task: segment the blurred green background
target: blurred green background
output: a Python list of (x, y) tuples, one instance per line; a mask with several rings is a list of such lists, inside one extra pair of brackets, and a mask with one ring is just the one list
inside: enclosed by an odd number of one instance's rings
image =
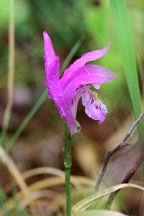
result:
[[(35, 97), (41, 93), (44, 88), (44, 78), (43, 53), (43, 43), (42, 34), (45, 29), (48, 32), (52, 39), (57, 55), (60, 55), (61, 64), (77, 40), (82, 37), (84, 40), (80, 48), (74, 57), (73, 61), (82, 54), (90, 50), (104, 48), (110, 39), (112, 41), (110, 50), (106, 56), (96, 62), (96, 63), (104, 66), (117, 73), (117, 79), (108, 84), (103, 87), (101, 92), (103, 101), (107, 104), (109, 111), (119, 108), (128, 111), (131, 105), (128, 99), (129, 97), (123, 73), (123, 67), (121, 57), (115, 36), (110, 8), (108, 0), (78, 0), (68, 1), (61, 0), (45, 1), (31, 0), (19, 1), (15, 0), (15, 25), (16, 47), (15, 66), (15, 87), (18, 86), (28, 87), (32, 90)], [(7, 33), (8, 35), (9, 9), (9, 0), (0, 0), (0, 6), (1, 10), (0, 17), (0, 39), (1, 43), (0, 56), (0, 72), (1, 76), (0, 83), (0, 87), (3, 91), (6, 85), (7, 79), (8, 41)], [(143, 10), (144, 4), (142, 0), (133, 1), (127, 1), (128, 5), (128, 10), (131, 23), (136, 51), (142, 58), (144, 55), (142, 46), (144, 35), (144, 21)]]
[[(42, 93), (45, 88), (44, 82), (45, 78), (43, 52), (43, 41), (42, 34), (45, 29), (52, 39), (55, 50), (62, 63), (78, 39), (84, 40), (71, 62), (86, 52), (91, 50), (104, 48), (111, 39), (111, 46), (109, 52), (103, 58), (96, 61), (96, 63), (108, 68), (112, 71), (117, 73), (117, 78), (111, 82), (102, 86), (100, 91), (99, 96), (108, 108), (109, 114), (106, 121), (103, 125), (108, 121), (112, 123), (112, 127), (116, 128), (123, 120), (127, 118), (132, 108), (126, 83), (124, 75), (123, 66), (121, 57), (115, 35), (110, 6), (108, 0), (52, 0), (54, 1), (46, 0), (39, 1), (37, 0), (14, 0), (15, 26), (15, 65), (14, 88), (14, 96), (12, 116), (9, 131), (13, 133), (25, 116), (30, 110), (32, 106)], [(6, 91), (8, 66), (8, 37), (9, 15), (9, 0), (0, 0), (0, 42), (1, 46), (0, 53), (0, 97), (1, 101), (0, 116), (0, 120), (2, 121), (4, 111), (6, 103)], [(144, 55), (143, 45), (144, 39), (144, 2), (141, 0), (129, 0), (127, 4), (130, 21), (134, 39), (135, 50), (143, 63)], [(41, 132), (45, 121), (45, 128), (58, 131), (62, 134), (63, 132), (62, 122), (52, 101), (47, 100), (42, 108), (44, 111), (39, 113), (42, 119), (42, 125), (37, 124), (37, 130)], [(98, 123), (87, 118), (82, 107), (80, 104), (78, 111), (78, 118), (82, 125), (82, 131), (88, 133), (87, 121), (96, 130)], [(142, 93), (142, 87), (141, 76), (139, 74), (141, 91)], [(99, 126), (103, 128), (105, 126)]]
[[(112, 71), (117, 73), (117, 78), (111, 82), (103, 85), (99, 91), (99, 96), (107, 107), (109, 113), (104, 123), (101, 125), (87, 117), (80, 101), (78, 109), (77, 118), (81, 125), (81, 133), (73, 138), (73, 143), (89, 143), (94, 149), (96, 155), (97, 161), (102, 162), (107, 148), (103, 143), (118, 131), (121, 126), (131, 115), (132, 111), (132, 107), (125, 78), (123, 65), (115, 34), (113, 21), (109, 3), (109, 0), (14, 0), (15, 26), (15, 64), (14, 87), (14, 93), (12, 113), (8, 134), (9, 138), (13, 134), (45, 89), (45, 79), (43, 51), (43, 30), (47, 31), (51, 38), (57, 55), (60, 56), (61, 65), (76, 42), (80, 38), (83, 42), (71, 61), (72, 62), (86, 52), (96, 49), (103, 49), (111, 39), (111, 47), (107, 54), (102, 58), (96, 61), (95, 63), (106, 67)], [(11, 154), (13, 158), (22, 171), (39, 166), (50, 166), (63, 168), (63, 123), (54, 104), (51, 100), (47, 99), (29, 123), (11, 150)], [(2, 123), (4, 111), (6, 106), (7, 96), (6, 88), (7, 86), (8, 62), (8, 37), (10, 5), (8, 0), (0, 0), (0, 96), (0, 122)], [(144, 0), (128, 0), (127, 5), (134, 42), (135, 51), (142, 64), (144, 63)], [(72, 173), (77, 174), (84, 174), (92, 177), (96, 174), (95, 166), (84, 169), (83, 162), (77, 155), (77, 150), (73, 149), (73, 164)], [(138, 63), (139, 80), (141, 93), (143, 97), (143, 85), (142, 80), (144, 76), (142, 66), (140, 74), (140, 67)]]
[[(15, 65), (14, 88), (14, 97), (11, 122), (10, 121), (9, 133), (14, 132), (46, 87), (44, 83), (45, 78), (43, 52), (43, 39), (42, 34), (45, 29), (51, 37), (56, 52), (60, 57), (61, 65), (64, 60), (78, 39), (82, 39), (83, 41), (80, 47), (74, 56), (71, 62), (82, 55), (82, 54), (91, 50), (104, 48), (111, 39), (111, 46), (109, 52), (102, 58), (96, 61), (96, 63), (108, 68), (112, 71), (117, 73), (117, 78), (111, 82), (103, 85), (99, 92), (99, 96), (106, 105), (108, 109), (109, 113), (105, 122), (101, 125), (87, 117), (80, 103), (77, 116), (82, 126), (82, 132), (91, 137), (100, 136), (94, 134), (99, 128), (101, 132), (110, 123), (110, 129), (101, 136), (108, 136), (127, 118), (132, 110), (130, 99), (125, 79), (122, 61), (115, 35), (109, 1), (107, 0), (45, 0), (40, 1), (36, 0), (14, 0), (15, 26)], [(10, 5), (8, 0), (0, 0), (0, 42), (1, 46), (0, 53), (0, 100), (1, 98), (0, 119), (2, 123), (2, 120), (7, 98), (6, 93), (8, 66), (8, 34)], [(144, 39), (144, 2), (141, 0), (129, 0), (127, 4), (130, 21), (134, 39), (134, 43), (136, 54), (138, 54), (143, 63), (144, 55), (143, 45)], [(52, 101), (47, 100), (29, 125), (29, 127), (36, 118), (40, 122), (34, 125), (39, 133), (46, 131), (49, 133), (54, 132), (63, 134), (63, 123)], [(142, 93), (142, 87), (141, 76), (139, 74), (141, 91)], [(93, 128), (92, 132), (89, 128)]]

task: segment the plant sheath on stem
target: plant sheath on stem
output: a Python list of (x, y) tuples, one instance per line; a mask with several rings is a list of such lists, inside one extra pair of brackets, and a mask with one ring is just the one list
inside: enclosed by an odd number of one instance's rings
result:
[(70, 180), (71, 164), (72, 164), (71, 161), (71, 135), (67, 126), (65, 124), (65, 128), (64, 145), (64, 158), (65, 174), (65, 183), (66, 187), (65, 185), (66, 191), (66, 215), (69, 216), (71, 215), (71, 189)]

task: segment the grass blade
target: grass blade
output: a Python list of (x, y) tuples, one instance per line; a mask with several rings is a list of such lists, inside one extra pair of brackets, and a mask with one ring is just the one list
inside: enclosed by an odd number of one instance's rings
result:
[[(141, 103), (140, 92), (139, 88), (137, 72), (136, 65), (135, 53), (134, 51), (132, 35), (129, 22), (127, 10), (126, 5), (126, 1), (124, 0), (110, 0), (110, 4), (112, 12), (113, 19), (115, 28), (115, 31), (119, 46), (122, 56), (125, 73), (126, 78), (130, 95), (132, 103), (135, 116), (137, 119), (142, 110), (141, 107)], [(141, 122), (138, 127), (139, 133), (141, 137), (143, 134), (142, 130), (143, 126), (142, 122)]]
[(14, 143), (20, 135), (23, 130), (28, 123), (34, 115), (36, 112), (44, 102), (46, 100), (47, 96), (47, 88), (40, 97), (36, 103), (28, 114), (18, 128), (9, 141), (6, 146), (6, 151), (9, 151)]
[(89, 197), (85, 198), (74, 205), (72, 209), (74, 213), (81, 212), (86, 212), (86, 211), (91, 205), (94, 201), (108, 195), (121, 189), (129, 188), (133, 188), (138, 189), (144, 192), (144, 187), (140, 186), (141, 185), (131, 184), (118, 184), (120, 185), (116, 185), (112, 187), (108, 188), (103, 191), (98, 191), (98, 192), (88, 196)]
[(128, 216), (119, 212), (117, 212), (110, 210), (89, 210), (85, 212), (80, 212), (74, 213), (74, 216)]

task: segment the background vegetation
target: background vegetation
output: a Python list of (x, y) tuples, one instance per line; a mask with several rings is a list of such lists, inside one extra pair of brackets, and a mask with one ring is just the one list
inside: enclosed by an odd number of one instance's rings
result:
[[(65, 202), (64, 187), (61, 177), (54, 177), (63, 175), (63, 171), (50, 169), (41, 170), (41, 176), (36, 169), (34, 176), (30, 177), (32, 175), (31, 170), (40, 167), (51, 167), (63, 170), (63, 132), (64, 128), (63, 123), (53, 102), (46, 97), (45, 86), (45, 78), (43, 52), (43, 39), (42, 34), (45, 29), (51, 37), (56, 52), (60, 57), (61, 65), (70, 52), (70, 63), (79, 57), (84, 53), (91, 50), (104, 48), (111, 39), (111, 46), (109, 52), (101, 59), (95, 63), (104, 66), (117, 73), (117, 78), (111, 82), (103, 85), (99, 92), (99, 96), (106, 105), (108, 109), (109, 113), (104, 123), (100, 125), (86, 116), (84, 109), (80, 102), (78, 110), (77, 118), (81, 125), (81, 132), (74, 136), (72, 150), (73, 158), (72, 175), (84, 176), (75, 179), (73, 189), (72, 200), (73, 204), (80, 200), (92, 191), (98, 177), (106, 155), (109, 151), (119, 144), (131, 125), (134, 119), (133, 114), (133, 109), (127, 85), (122, 57), (117, 41), (109, 0), (45, 0), (41, 1), (35, 0), (14, 0), (15, 57), (13, 99), (10, 122), (6, 135), (1, 137), (3, 147), (10, 150), (9, 155), (5, 156), (4, 152), (0, 152), (2, 163), (0, 169), (0, 204), (1, 212), (5, 215), (63, 215)], [(0, 84), (0, 116), (1, 128), (2, 130), (3, 120), (7, 102), (8, 66), (8, 61), (9, 51), (8, 47), (9, 41), (8, 37), (10, 12), (10, 0), (0, 0)], [(143, 103), (143, 95), (144, 75), (143, 71), (144, 53), (143, 45), (144, 43), (144, 4), (143, 0), (127, 0), (127, 7), (134, 43), (142, 105)], [(119, 198), (114, 203), (114, 209), (129, 215), (143, 215), (144, 213), (142, 192), (128, 189), (119, 194)], [(107, 174), (111, 187), (115, 182), (118, 184), (122, 174), (123, 168), (127, 162), (127, 153), (122, 153), (122, 157), (118, 154), (118, 171), (111, 174)], [(138, 169), (132, 180), (142, 185), (141, 169)], [(29, 191), (35, 192), (36, 201), (31, 203), (31, 197), (26, 198)], [(134, 135), (131, 142), (135, 143), (136, 135)], [(37, 103), (36, 107), (31, 112), (32, 106)], [(19, 191), (19, 187), (23, 191), (24, 197)], [(25, 177), (27, 185), (22, 183)], [(103, 208), (98, 202), (97, 208)], [(63, 67), (69, 63), (68, 58)], [(18, 168), (19, 173), (14, 174)], [(135, 152), (131, 155), (135, 158)], [(76, 189), (80, 186), (81, 190)], [(44, 96), (39, 100), (42, 94)]]

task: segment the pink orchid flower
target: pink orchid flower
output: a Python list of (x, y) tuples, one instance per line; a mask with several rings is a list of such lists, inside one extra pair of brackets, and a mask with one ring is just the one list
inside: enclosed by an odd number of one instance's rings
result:
[(105, 55), (109, 48), (110, 43), (104, 49), (92, 51), (87, 53), (83, 55), (67, 68), (64, 72), (62, 78), (59, 78), (60, 67), (60, 63), (59, 58), (55, 53), (51, 40), (48, 34), (45, 32), (43, 33), (44, 41), (44, 50), (45, 66), (46, 78), (45, 82), (48, 88), (48, 95), (54, 102), (61, 116), (65, 121), (70, 130), (71, 134), (78, 132), (80, 127), (78, 122), (76, 120), (76, 115), (78, 103), (79, 99), (82, 98), (82, 103), (85, 107), (85, 111), (87, 115), (91, 118), (95, 120), (99, 120), (99, 123), (101, 123), (105, 120), (107, 109), (100, 99), (99, 100), (95, 91), (91, 90), (91, 86), (88, 84), (92, 84), (96, 89), (99, 89), (101, 84), (108, 82), (115, 78), (116, 74), (101, 66), (89, 64), (86, 65), (87, 62), (96, 60), (100, 58)]

